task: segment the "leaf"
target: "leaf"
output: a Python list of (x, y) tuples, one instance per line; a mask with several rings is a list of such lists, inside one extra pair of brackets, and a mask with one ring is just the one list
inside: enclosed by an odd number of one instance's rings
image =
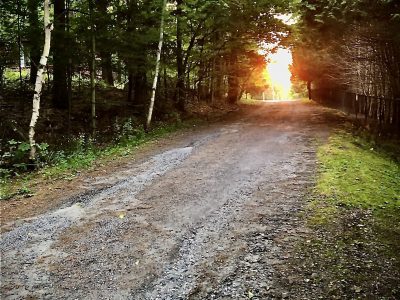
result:
[(248, 298), (251, 299), (255, 296), (254, 295), (251, 291), (248, 291)]
[(121, 219), (123, 219), (125, 216), (125, 214), (123, 213), (121, 213), (117, 216)]
[(9, 140), (8, 143), (10, 145), (16, 145), (20, 143), (18, 142), (13, 139), (11, 140)]
[(24, 152), (28, 151), (31, 148), (29, 143), (24, 142), (22, 143), (18, 146), (18, 150)]

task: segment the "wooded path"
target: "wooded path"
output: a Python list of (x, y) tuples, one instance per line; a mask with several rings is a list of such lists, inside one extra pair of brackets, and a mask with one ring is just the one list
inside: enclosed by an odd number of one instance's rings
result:
[(305, 230), (299, 214), (306, 204), (305, 195), (315, 180), (316, 152), (317, 143), (326, 140), (331, 128), (329, 116), (322, 107), (297, 101), (243, 107), (224, 120), (180, 136), (165, 146), (100, 177), (90, 178), (81, 181), (87, 192), (67, 198), (59, 208), (12, 225), (13, 230), (3, 233), (0, 246), (2, 256), (1, 293), (4, 299), (231, 299), (260, 299), (281, 298), (285, 291), (278, 283), (279, 275), (292, 255), (289, 244), (301, 237)]

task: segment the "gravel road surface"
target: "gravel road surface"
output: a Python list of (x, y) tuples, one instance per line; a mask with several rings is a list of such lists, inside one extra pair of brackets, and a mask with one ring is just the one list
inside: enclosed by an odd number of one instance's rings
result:
[(297, 298), (276, 285), (277, 266), (286, 264), (291, 255), (282, 245), (299, 239), (305, 230), (299, 215), (305, 204), (305, 195), (314, 182), (317, 144), (328, 136), (330, 128), (324, 108), (301, 102), (283, 102), (244, 107), (225, 120), (180, 137), (156, 153), (95, 178), (89, 178), (84, 181), (87, 192), (66, 198), (62, 207), (16, 223), (11, 230), (2, 234), (0, 245), (1, 255), (1, 299), (266, 299)]

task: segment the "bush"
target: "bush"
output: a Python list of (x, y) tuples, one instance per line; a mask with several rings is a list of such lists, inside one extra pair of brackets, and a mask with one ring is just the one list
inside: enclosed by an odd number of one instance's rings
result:
[[(8, 141), (5, 151), (0, 151), (0, 177), (8, 177), (26, 171), (31, 164), (29, 160), (29, 153), (31, 148), (29, 143), (12, 139)], [(48, 160), (48, 154), (49, 156), (48, 147), (49, 145), (46, 143), (37, 144), (37, 164), (40, 166), (46, 165)]]

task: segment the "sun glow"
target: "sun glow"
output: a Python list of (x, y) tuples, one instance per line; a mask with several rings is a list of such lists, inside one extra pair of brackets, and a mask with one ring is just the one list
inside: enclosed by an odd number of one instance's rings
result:
[(268, 55), (269, 61), (267, 65), (267, 80), (271, 88), (272, 96), (274, 100), (281, 99), (289, 99), (292, 85), (291, 80), (291, 73), (289, 68), (292, 63), (292, 55), (290, 49), (278, 48), (277, 51)]

